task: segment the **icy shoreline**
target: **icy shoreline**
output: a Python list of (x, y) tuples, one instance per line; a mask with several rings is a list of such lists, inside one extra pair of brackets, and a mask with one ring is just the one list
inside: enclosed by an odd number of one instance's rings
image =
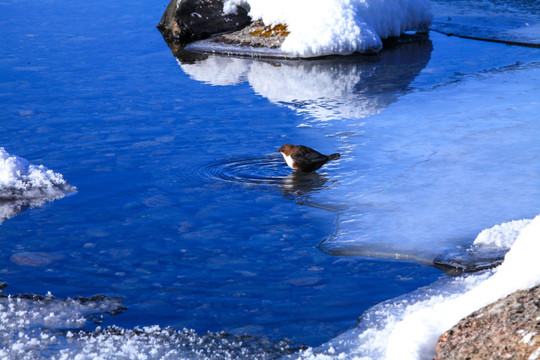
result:
[[(191, 354), (197, 358), (221, 358), (216, 348), (231, 346), (224, 354), (245, 354), (250, 351), (260, 352), (260, 358), (275, 358), (277, 354), (304, 359), (358, 358), (363, 357), (393, 359), (429, 359), (434, 356), (436, 339), (466, 315), (515, 291), (531, 288), (540, 284), (540, 270), (535, 257), (540, 251), (540, 215), (533, 220), (527, 219), (496, 225), (479, 233), (472, 246), (476, 248), (495, 248), (509, 251), (498, 268), (452, 279), (446, 279), (398, 299), (392, 299), (369, 310), (363, 315), (361, 327), (345, 333), (318, 348), (302, 350), (290, 343), (266, 343), (260, 339), (252, 339), (251, 351), (244, 347), (248, 338), (229, 338), (227, 334), (209, 334), (200, 336), (188, 330), (181, 332), (153, 327), (132, 330), (113, 327), (93, 332), (59, 333), (55, 329), (70, 329), (83, 327), (88, 320), (105, 312), (117, 313), (123, 309), (115, 299), (112, 303), (104, 297), (96, 297), (89, 300), (58, 300), (51, 296), (9, 296), (0, 301), (0, 305), (4, 310), (0, 324), (4, 341), (1, 354), (8, 356), (26, 354), (33, 358), (60, 346), (58, 357), (85, 356), (105, 351), (110, 356), (115, 358), (138, 353), (148, 353), (152, 359)], [(60, 175), (41, 165), (37, 166), (0, 148), (2, 197), (12, 201), (38, 200), (37, 204), (65, 196), (66, 191), (75, 191)], [(194, 342), (202, 342), (205, 346), (192, 348)], [(120, 344), (130, 344), (118, 350)]]
[[(506, 234), (505, 246), (512, 245), (503, 262), (498, 268), (452, 279), (445, 279), (397, 299), (393, 299), (369, 309), (361, 318), (360, 327), (347, 332), (318, 348), (304, 351), (299, 358), (324, 360), (337, 358), (344, 359), (432, 359), (435, 354), (435, 345), (439, 337), (465, 317), (475, 311), (517, 291), (530, 289), (540, 284), (540, 269), (536, 257), (540, 250), (540, 215), (516, 232), (516, 221), (495, 226), (481, 233), (482, 242), (488, 246), (494, 245), (502, 231)], [(485, 241), (487, 237), (495, 241)]]
[[(289, 359), (432, 359), (435, 354), (435, 344), (441, 335), (473, 311), (489, 305), (514, 292), (540, 285), (540, 268), (537, 264), (536, 255), (540, 250), (540, 215), (516, 232), (516, 222), (498, 225), (481, 233), (482, 242), (487, 246), (493, 246), (503, 232), (507, 239), (506, 245), (512, 245), (502, 265), (495, 269), (453, 279), (443, 278), (438, 282), (396, 299), (389, 300), (370, 309), (363, 314), (359, 327), (345, 333), (317, 348), (305, 348), (286, 341), (273, 342), (249, 336), (232, 336), (226, 333), (209, 333), (201, 336), (190, 330), (177, 331), (157, 326), (129, 329), (113, 326), (93, 331), (78, 331), (89, 321), (99, 320), (106, 313), (115, 315), (125, 310), (119, 299), (111, 299), (101, 296), (86, 299), (64, 300), (54, 298), (50, 293), (45, 296), (0, 296), (0, 306), (3, 310), (0, 324), (2, 345), (0, 355), (6, 357), (17, 356), (23, 359), (43, 358), (44, 354), (53, 359), (79, 358), (84, 359), (98, 356), (108, 359), (131, 358), (136, 354), (144, 354), (144, 359), (173, 359), (179, 356), (197, 359), (217, 359), (248, 356), (259, 359), (276, 359), (284, 356)], [(530, 352), (538, 351), (531, 342)]]

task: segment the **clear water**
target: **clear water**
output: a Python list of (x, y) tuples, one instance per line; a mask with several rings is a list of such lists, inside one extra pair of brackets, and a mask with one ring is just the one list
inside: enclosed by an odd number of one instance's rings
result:
[[(257, 60), (212, 57), (194, 64), (178, 63), (155, 28), (167, 4), (155, 1), (134, 5), (125, 1), (110, 2), (0, 1), (2, 45), (0, 49), (0, 145), (10, 152), (59, 172), (79, 190), (75, 194), (26, 211), (0, 224), (0, 279), (8, 284), (4, 294), (51, 293), (58, 298), (99, 295), (121, 298), (127, 310), (102, 322), (128, 329), (150, 325), (194, 330), (199, 333), (224, 331), (318, 345), (355, 326), (357, 317), (370, 306), (414, 290), (447, 275), (434, 268), (417, 262), (395, 261), (395, 254), (407, 254), (423, 263), (467, 244), (485, 227), (518, 217), (532, 217), (538, 213), (537, 181), (537, 126), (534, 122), (534, 85), (540, 50), (464, 40), (432, 33), (428, 42), (404, 46), (372, 58), (359, 56), (315, 62), (262, 62)], [(528, 171), (510, 182), (498, 171), (487, 192), (473, 197), (474, 206), (484, 210), (455, 232), (445, 232), (449, 215), (463, 208), (463, 202), (445, 202), (445, 211), (425, 219), (426, 209), (439, 209), (437, 201), (403, 206), (407, 193), (420, 200), (426, 184), (407, 171), (425, 163), (438, 179), (445, 179), (447, 156), (430, 168), (424, 155), (436, 154), (433, 143), (454, 155), (473, 150), (466, 146), (468, 133), (494, 128), (474, 149), (480, 151), (476, 164), (521, 155), (519, 141), (524, 140), (528, 156), (516, 163), (512, 176)], [(513, 74), (517, 71), (524, 103), (513, 115), (502, 116), (500, 122), (517, 129), (510, 146), (495, 152), (498, 141), (505, 138), (505, 127), (485, 122), (477, 126), (467, 114), (478, 104), (475, 87), (485, 78), (494, 79), (480, 90), (493, 89), (494, 95), (481, 102), (485, 105), (502, 93), (512, 94), (517, 84), (497, 81), (497, 74)], [(296, 178), (273, 151), (286, 142), (307, 144), (325, 153), (340, 151), (343, 158), (309, 178)], [(410, 219), (406, 229), (421, 235), (443, 228), (435, 239), (408, 237), (395, 223), (400, 212)], [(459, 195), (468, 188), (483, 188), (477, 174), (468, 175), (466, 167), (460, 175)], [(494, 194), (505, 191), (504, 208), (486, 219)], [(442, 182), (442, 187), (431, 187), (430, 194), (447, 193), (447, 199), (456, 199), (452, 183)], [(407, 188), (384, 192), (395, 179), (407, 179)], [(346, 236), (357, 231), (367, 236), (367, 253), (363, 237)], [(464, 91), (471, 98), (457, 109)], [(503, 102), (508, 109), (520, 93)], [(445, 123), (450, 108), (452, 122)], [(495, 144), (484, 152), (485, 143)], [(519, 201), (508, 201), (518, 193)]]
[[(317, 244), (335, 231), (334, 201), (310, 204), (310, 197), (330, 187), (339, 186), (338, 167), (323, 173), (314, 181), (290, 180), (291, 172), (274, 151), (286, 141), (321, 142), (327, 152), (339, 147), (339, 142), (296, 126), (304, 119), (291, 110), (276, 105), (255, 94), (248, 84), (216, 88), (191, 79), (181, 71), (155, 26), (164, 8), (158, 1), (135, 7), (116, 2), (66, 4), (54, 2), (35, 4), (24, 2), (2, 4), (2, 34), (5, 39), (1, 59), (1, 143), (9, 152), (62, 173), (79, 190), (76, 194), (25, 212), (1, 224), (1, 273), (9, 294), (50, 292), (60, 298), (100, 294), (122, 298), (127, 311), (103, 323), (129, 327), (159, 324), (177, 329), (188, 328), (201, 332), (222, 330), (289, 339), (316, 345), (353, 326), (363, 309), (437, 279), (439, 271), (419, 264), (332, 257), (317, 249)], [(30, 260), (16, 263), (21, 255)]]

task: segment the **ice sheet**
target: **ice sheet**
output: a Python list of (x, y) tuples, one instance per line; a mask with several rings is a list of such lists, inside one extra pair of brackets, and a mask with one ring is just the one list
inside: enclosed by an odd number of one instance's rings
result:
[(499, 69), (467, 77), (457, 83), (447, 84), (431, 91), (411, 94), (363, 126), (365, 142), (354, 153), (362, 153), (356, 161), (358, 165), (344, 178), (355, 179), (326, 195), (346, 200), (347, 210), (340, 214), (339, 227), (335, 235), (321, 245), (324, 250), (337, 255), (381, 256), (429, 262), (439, 255), (460, 250), (464, 252), (472, 244), (479, 230), (489, 225), (534, 215), (538, 208), (540, 195), (536, 179), (540, 174), (536, 156), (540, 150), (535, 139), (539, 130), (535, 115), (538, 104), (538, 84), (540, 80), (540, 69), (536, 63), (509, 69)]
[(479, 1), (457, 0), (450, 1), (446, 0), (434, 0), (433, 5), (434, 18), (431, 28), (446, 34), (485, 40), (503, 42), (528, 46), (540, 47), (540, 3), (536, 1), (505, 1), (483, 0)]

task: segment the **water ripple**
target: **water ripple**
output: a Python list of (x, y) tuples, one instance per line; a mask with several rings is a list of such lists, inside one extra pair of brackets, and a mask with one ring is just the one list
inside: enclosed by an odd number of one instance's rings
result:
[(181, 172), (186, 179), (193, 181), (218, 182), (233, 183), (251, 186), (278, 187), (283, 193), (300, 195), (332, 186), (336, 181), (329, 181), (327, 174), (314, 172), (305, 174), (295, 172), (288, 167), (280, 156), (272, 156), (267, 156), (244, 158), (234, 158), (216, 161), (200, 165), (186, 166)]
[(280, 157), (274, 156), (268, 156), (264, 157), (250, 158), (233, 159), (216, 162), (204, 165), (199, 169), (199, 173), (204, 179), (238, 183), (244, 183), (262, 185), (281, 185), (286, 179), (291, 172)]

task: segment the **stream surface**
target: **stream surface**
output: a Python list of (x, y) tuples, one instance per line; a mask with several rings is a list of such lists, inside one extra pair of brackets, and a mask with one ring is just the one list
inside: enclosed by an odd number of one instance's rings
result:
[[(9, 153), (56, 171), (77, 190), (45, 204), (3, 201), (0, 222), (0, 280), (8, 284), (3, 294), (40, 294), (41, 298), (0, 299), (3, 309), (19, 309), (0, 318), (1, 354), (13, 357), (21, 347), (28, 358), (97, 353), (106, 358), (131, 354), (117, 346), (124, 343), (155, 358), (182, 355), (186, 357), (256, 356), (273, 358), (295, 352), (303, 344), (316, 347), (356, 326), (358, 317), (371, 307), (450, 276), (432, 266), (434, 261), (463, 267), (499, 264), (506, 249), (492, 248), (477, 254), (468, 250), (481, 230), (507, 221), (533, 218), (540, 210), (539, 114), (540, 49), (449, 37), (433, 30), (428, 38), (386, 49), (376, 56), (357, 55), (311, 60), (270, 60), (210, 55), (198, 62), (175, 59), (155, 27), (166, 5), (155, 0), (135, 5), (128, 1), (69, 3), (52, 1), (0, 1), (0, 35), (0, 145)], [(341, 158), (309, 176), (292, 173), (276, 150), (285, 143), (304, 144), (327, 154), (341, 152)], [(446, 2), (436, 1), (435, 23), (443, 31), (444, 13), (454, 11)]]

